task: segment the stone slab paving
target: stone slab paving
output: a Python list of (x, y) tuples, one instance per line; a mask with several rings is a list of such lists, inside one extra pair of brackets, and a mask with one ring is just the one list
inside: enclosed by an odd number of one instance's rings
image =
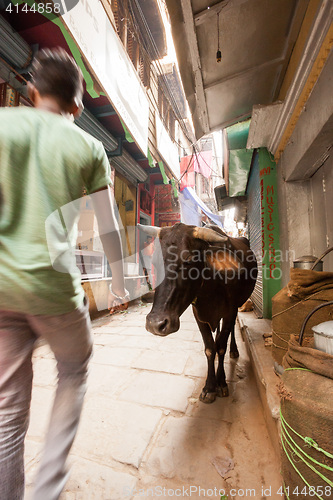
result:
[[(137, 482), (137, 478), (131, 474), (114, 470), (109, 467), (102, 465), (90, 460), (85, 460), (80, 457), (73, 457), (72, 462), (73, 462), (72, 473), (64, 492), (62, 498), (68, 500), (124, 500), (124, 492), (133, 490), (136, 486)], [(86, 495), (89, 490), (89, 496)]]
[(141, 353), (141, 349), (130, 349), (123, 347), (105, 345), (94, 354), (91, 362), (92, 364), (107, 365), (121, 366), (126, 367), (130, 367), (134, 359)]
[(132, 371), (127, 369), (126, 367), (121, 367), (94, 363), (90, 363), (89, 380), (87, 393), (87, 397), (91, 395), (97, 395), (102, 398), (112, 396), (118, 390), (129, 383), (132, 377)]
[(185, 352), (159, 352), (157, 355), (156, 350), (145, 350), (133, 361), (131, 366), (138, 369), (147, 370), (157, 372), (162, 372), (174, 374), (183, 374), (184, 370), (189, 354)]
[(120, 399), (146, 405), (171, 409), (176, 411), (185, 412), (188, 404), (188, 398), (192, 395), (194, 387), (194, 381), (186, 377), (179, 376), (162, 373), (154, 373), (146, 371), (141, 371), (136, 377), (132, 384), (121, 393)]
[[(218, 399), (211, 405), (205, 405), (198, 400), (205, 381), (207, 367), (202, 340), (190, 308), (182, 315), (180, 331), (165, 338), (153, 336), (145, 330), (145, 318), (152, 305), (135, 304), (127, 312), (100, 318), (93, 323), (95, 347), (90, 369), (87, 392), (79, 431), (69, 458), (72, 467), (71, 476), (60, 500), (131, 500), (149, 497), (169, 498), (176, 497), (197, 499), (205, 497), (220, 499), (221, 495), (214, 488), (256, 488), (256, 498), (261, 499), (259, 489), (262, 484), (277, 486), (280, 480), (279, 471), (261, 412), (260, 402), (252, 378), (249, 360), (243, 342), (238, 338), (240, 360), (230, 360), (227, 354), (225, 366), (230, 394), (230, 398)], [(26, 500), (29, 500), (34, 479), (38, 466), (56, 382), (55, 362), (52, 354), (46, 345), (40, 345), (34, 356), (34, 386), (32, 400), (30, 425), (27, 436), (25, 455), (27, 476), (26, 481)], [(233, 467), (223, 478), (212, 463), (217, 458), (233, 461)], [(270, 495), (266, 500), (275, 500), (282, 497)], [(229, 500), (245, 496), (228, 496)]]
[(102, 398), (94, 395), (86, 398), (80, 428), (79, 435), (73, 447), (73, 454), (107, 465), (112, 466), (115, 461), (138, 468), (144, 453), (162, 416), (162, 409), (152, 408), (106, 397)]
[[(146, 469), (149, 475), (157, 477), (169, 478), (171, 479), (176, 477), (188, 484), (193, 484), (196, 482), (201, 483), (206, 480), (212, 484), (219, 479), (218, 475), (213, 467), (207, 467), (211, 450), (222, 449), (224, 444), (222, 436), (228, 434), (228, 428), (231, 424), (218, 419), (212, 420), (207, 424), (206, 419), (189, 417), (185, 416), (181, 418), (171, 416), (164, 423), (154, 447), (146, 464)], [(207, 449), (203, 452), (202, 447), (203, 441)]]
[(155, 352), (158, 347), (160, 346), (163, 339), (155, 337), (147, 332), (147, 336), (141, 336), (139, 340), (136, 335), (131, 335), (131, 332), (126, 332), (126, 335), (123, 335), (122, 344), (120, 344), (124, 347), (132, 348), (136, 348), (140, 347), (143, 351), (151, 350)]

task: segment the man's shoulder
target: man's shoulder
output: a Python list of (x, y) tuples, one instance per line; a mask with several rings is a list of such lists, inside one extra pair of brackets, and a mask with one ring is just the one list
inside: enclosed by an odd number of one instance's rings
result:
[(103, 147), (102, 142), (97, 139), (87, 132), (80, 127), (74, 122), (68, 122), (68, 126), (73, 130), (92, 146), (93, 146), (99, 149)]
[[(76, 139), (81, 139), (90, 150), (95, 151), (99, 151), (104, 150), (102, 142), (97, 139), (87, 132), (80, 127), (77, 123), (65, 118), (55, 115), (59, 119), (57, 124), (61, 132), (68, 134), (68, 138), (75, 140)], [(53, 124), (56, 126), (56, 123)]]
[(82, 129), (75, 123), (63, 116), (53, 113), (35, 108), (22, 106), (13, 108), (0, 108), (0, 142), (9, 141), (15, 142), (18, 136), (22, 142), (26, 138), (31, 137), (44, 131), (44, 138), (48, 137), (52, 140), (54, 144), (58, 142), (66, 147), (68, 153), (79, 148), (81, 152), (81, 158), (86, 158), (90, 162), (103, 157), (104, 149), (102, 142), (95, 138), (87, 132)]
[(0, 108), (0, 112), (1, 120), (7, 119), (11, 119), (11, 118), (15, 119), (20, 115), (25, 115), (33, 110), (34, 109), (26, 106), (18, 106), (16, 107), (2, 107)]
[(3, 138), (14, 137), (18, 137), (20, 131), (26, 128), (31, 126), (35, 116), (34, 109), (29, 107), (23, 106), (17, 107), (6, 107), (0, 108), (0, 136)]

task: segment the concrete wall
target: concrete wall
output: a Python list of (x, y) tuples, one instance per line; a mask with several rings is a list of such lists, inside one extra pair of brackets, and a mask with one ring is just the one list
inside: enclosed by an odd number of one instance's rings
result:
[[(292, 263), (293, 258), (308, 254), (318, 255), (333, 243), (332, 226), (330, 216), (322, 215), (332, 212), (333, 185), (328, 165), (332, 167), (333, 141), (333, 54), (332, 51), (299, 119), (289, 142), (284, 151), (278, 164), (278, 186), (281, 248), (285, 253), (285, 258), (282, 266), (283, 274), (283, 286), (287, 283), (289, 276), (289, 267)], [(325, 186), (326, 190), (322, 197), (318, 194), (318, 178), (323, 167), (328, 181)]]
[[(314, 255), (319, 256), (329, 247), (333, 247), (333, 202), (332, 198), (333, 192), (333, 155), (331, 155), (311, 179), (310, 184), (311, 189), (310, 208), (310, 223), (311, 245), (312, 251)], [(333, 271), (333, 251), (323, 259), (325, 271)]]
[(289, 280), (289, 268), (293, 266), (293, 260), (298, 257), (311, 254), (310, 228), (309, 205), (310, 193), (308, 181), (300, 182), (285, 182), (281, 174), (281, 170), (278, 168), (278, 194), (279, 212), (280, 234), (280, 247), (283, 253), (282, 270), (282, 286), (285, 286)]

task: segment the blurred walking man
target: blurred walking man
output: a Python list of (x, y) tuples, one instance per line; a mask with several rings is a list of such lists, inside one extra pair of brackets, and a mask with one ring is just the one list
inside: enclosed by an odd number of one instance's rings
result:
[(57, 271), (52, 265), (49, 249), (51, 245), (58, 255), (64, 255), (70, 246), (75, 249), (76, 229), (79, 212), (73, 207), (71, 220), (62, 231), (57, 227), (47, 236), (45, 226), (47, 218), (58, 211), (60, 218), (62, 207), (81, 197), (83, 188), (93, 194), (93, 201), (104, 249), (112, 270), (112, 290), (109, 296), (109, 308), (129, 300), (124, 285), (121, 245), (110, 192), (110, 168), (102, 144), (71, 123), (82, 107), (83, 81), (81, 72), (72, 58), (64, 50), (43, 51), (35, 62), (32, 81), (29, 85), (29, 95), (36, 108), (0, 109), (0, 500), (22, 500), (24, 493), (24, 440), (28, 426), (32, 384), (32, 367), (31, 358), (36, 340), (42, 338), (48, 342), (57, 361), (58, 384), (41, 462), (33, 496), (33, 500), (57, 500), (68, 478), (65, 462), (77, 431), (85, 390), (88, 363), (92, 350), (92, 338), (88, 307), (81, 284), (80, 275), (70, 270), (66, 273)]

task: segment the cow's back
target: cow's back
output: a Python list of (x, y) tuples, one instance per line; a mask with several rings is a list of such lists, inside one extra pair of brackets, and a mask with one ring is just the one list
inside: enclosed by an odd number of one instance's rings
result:
[(215, 274), (213, 279), (204, 280), (203, 284), (195, 302), (195, 306), (200, 320), (209, 323), (213, 331), (220, 320), (232, 311), (243, 305), (252, 293), (255, 286), (257, 275), (257, 263), (256, 258), (253, 252), (250, 248), (247, 238), (233, 238), (229, 237), (229, 243), (227, 247), (228, 252), (237, 256), (240, 266), (240, 271), (235, 273), (225, 273)]

